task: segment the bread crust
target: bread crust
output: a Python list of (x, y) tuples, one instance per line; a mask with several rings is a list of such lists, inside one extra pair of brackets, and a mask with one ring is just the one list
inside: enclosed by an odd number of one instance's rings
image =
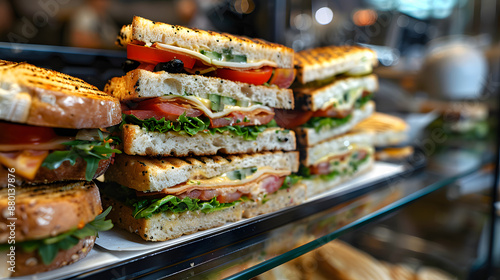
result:
[(371, 49), (359, 46), (328, 46), (305, 50), (296, 53), (294, 60), (295, 68), (297, 71), (297, 80), (303, 84), (313, 81), (325, 79), (339, 74), (353, 70), (359, 67), (366, 67), (370, 68), (376, 66), (378, 63), (376, 53)]
[(268, 60), (276, 63), (278, 68), (292, 68), (294, 53), (293, 49), (277, 44), (268, 42), (261, 39), (251, 39), (246, 37), (191, 28), (152, 21), (141, 17), (135, 16), (131, 25), (123, 26), (117, 39), (117, 45), (124, 46), (134, 40), (143, 42), (148, 46), (156, 42), (172, 45), (198, 52), (201, 50), (212, 51), (222, 53), (226, 50), (231, 50), (235, 54), (242, 54), (246, 55), (248, 61), (264, 60)]
[(229, 154), (236, 154), (243, 153), (247, 154), (265, 151), (280, 150), (288, 151), (295, 150), (296, 145), (295, 132), (278, 128), (269, 128), (264, 131), (254, 140), (244, 140), (243, 137), (233, 135), (229, 131), (222, 134), (199, 133), (192, 136), (180, 134), (176, 132), (169, 132), (165, 133), (155, 132), (150, 132), (135, 125), (126, 124), (122, 128), (123, 151), (127, 154), (131, 155), (154, 156), (174, 156), (178, 157), (193, 156), (203, 156), (214, 155), (218, 153)]
[(42, 68), (26, 63), (17, 63), (0, 60), (0, 83), (4, 86), (19, 85), (19, 92), (9, 95), (0, 106), (8, 105), (14, 107), (18, 104), (23, 104), (19, 109), (20, 113), (4, 114), (0, 112), (0, 119), (33, 125), (78, 129), (83, 128), (92, 128), (107, 127), (121, 123), (121, 109), (119, 101), (80, 79), (54, 71)]
[(278, 170), (289, 170), (294, 173), (298, 170), (299, 162), (298, 163), (299, 155), (296, 151), (286, 152), (277, 151), (252, 154), (231, 155), (204, 157), (174, 158), (176, 157), (151, 158), (121, 154), (116, 156), (114, 162), (105, 173), (105, 181), (114, 182), (139, 191), (160, 191), (166, 188), (188, 181), (189, 179), (210, 178), (223, 174), (232, 170), (257, 166), (271, 166)]
[(15, 277), (34, 274), (52, 270), (67, 265), (71, 264), (84, 258), (90, 252), (94, 245), (96, 238), (95, 236), (90, 236), (80, 240), (75, 246), (74, 246), (68, 250), (63, 250), (59, 251), (53, 261), (48, 265), (43, 264), (43, 263), (36, 251), (30, 253), (20, 250), (16, 250), (16, 270), (11, 276)]
[(112, 206), (112, 210), (107, 217), (112, 220), (114, 225), (130, 232), (138, 235), (146, 241), (164, 241), (180, 237), (180, 236), (194, 233), (199, 231), (221, 226), (229, 222), (235, 222), (241, 219), (243, 210), (240, 204), (233, 206), (233, 207), (210, 213), (202, 213), (201, 211), (191, 212), (189, 211), (181, 213), (161, 213), (155, 214), (149, 219), (142, 218), (137, 220), (132, 216), (133, 212), (132, 208), (116, 200), (103, 195), (103, 206), (106, 207)]
[(407, 140), (408, 136), (408, 125), (403, 119), (383, 113), (375, 112), (374, 114), (357, 124), (356, 128), (361, 130), (374, 132), (373, 144), (377, 147), (384, 147), (392, 145), (396, 145), (401, 143)]
[(104, 91), (122, 101), (136, 100), (145, 98), (160, 97), (166, 95), (177, 95), (182, 96), (187, 94), (193, 96), (208, 99), (210, 94), (217, 94), (239, 100), (251, 100), (273, 108), (290, 109), (294, 109), (294, 101), (292, 89), (283, 89), (261, 85), (253, 85), (244, 83), (221, 79), (217, 77), (209, 77), (198, 75), (178, 74), (174, 74), (163, 71), (153, 72), (142, 69), (136, 69), (128, 72), (125, 76), (112, 78), (105, 87)]
[[(47, 185), (27, 186), (19, 187), (15, 188), (16, 210), (15, 208), (16, 226), (15, 230), (16, 236), (16, 242), (39, 239), (57, 235), (75, 228), (83, 226), (93, 220), (102, 210), (99, 192), (97, 186), (92, 182), (87, 182), (80, 181), (71, 183), (60, 183)], [(7, 242), (10, 230), (7, 226), (10, 222), (7, 218), (11, 217), (8, 208), (8, 190), (3, 188), (0, 192), (0, 213), (4, 213), (0, 217), (0, 245)]]

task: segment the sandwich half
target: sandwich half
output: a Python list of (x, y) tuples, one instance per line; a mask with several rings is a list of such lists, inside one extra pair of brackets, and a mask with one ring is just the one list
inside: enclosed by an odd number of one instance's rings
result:
[[(298, 152), (265, 152), (252, 154), (203, 157), (171, 158), (150, 158), (120, 154), (105, 175), (106, 182), (112, 182), (116, 184), (105, 184), (101, 190), (104, 205), (114, 206), (110, 216), (116, 225), (139, 235), (144, 239), (150, 241), (161, 241), (171, 239), (198, 231), (223, 225), (228, 222), (238, 221), (243, 216), (253, 216), (267, 211), (256, 209), (260, 207), (274, 209), (265, 204), (281, 201), (282, 207), (303, 201), (302, 196), (291, 200), (287, 191), (279, 191), (291, 186), (288, 176), (299, 169), (299, 156)], [(266, 202), (272, 194), (282, 195), (283, 199), (272, 197), (273, 202)], [(299, 190), (291, 193), (304, 196), (304, 192)], [(250, 214), (244, 215), (247, 207)], [(303, 186), (297, 186), (303, 190)]]
[[(1, 273), (8, 273), (4, 277), (29, 275), (55, 269), (62, 266), (75, 262), (86, 256), (93, 247), (98, 231), (108, 230), (113, 226), (110, 220), (105, 220), (105, 216), (109, 211), (102, 212), (101, 202), (98, 187), (92, 182), (79, 181), (71, 183), (58, 183), (47, 185), (28, 186), (17, 188), (0, 189), (0, 211), (5, 214), (0, 216), (0, 239)], [(16, 206), (11, 205), (14, 196)]]
[(341, 183), (369, 169), (373, 165), (374, 157), (374, 149), (371, 140), (372, 134), (365, 132), (353, 130), (347, 133), (322, 142), (311, 147), (306, 147), (300, 151), (301, 163), (299, 174), (302, 178), (301, 182), (307, 186), (307, 198), (316, 195), (331, 189)]
[[(17, 63), (0, 60), (0, 129), (3, 133), (0, 142), (0, 174), (7, 174), (7, 168), (15, 168), (18, 180), (30, 183), (44, 183), (68, 180), (91, 180), (102, 174), (110, 162), (113, 153), (120, 152), (112, 147), (113, 140), (104, 132), (97, 129), (119, 124), (121, 120), (121, 110), (119, 101), (79, 79), (50, 70), (41, 68), (25, 63)], [(7, 187), (6, 175), (0, 179), (0, 187)]]
[(282, 127), (293, 129), (297, 132), (298, 142), (303, 146), (311, 146), (333, 137), (344, 133), (350, 130), (358, 123), (374, 112), (374, 103), (370, 100), (372, 95), (378, 88), (378, 81), (376, 76), (371, 74), (373, 66), (377, 64), (376, 54), (371, 49), (354, 46), (330, 46), (298, 52), (295, 56), (295, 67), (297, 71), (297, 81), (292, 85), (295, 99), (295, 110), (276, 110), (276, 121)]

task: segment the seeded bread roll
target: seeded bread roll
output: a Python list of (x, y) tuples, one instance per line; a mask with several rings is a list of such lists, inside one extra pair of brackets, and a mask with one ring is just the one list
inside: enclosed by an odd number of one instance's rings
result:
[(116, 155), (114, 162), (107, 171), (105, 175), (106, 181), (115, 182), (124, 186), (140, 191), (160, 191), (166, 188), (172, 187), (185, 182), (191, 179), (193, 180), (205, 178), (211, 178), (228, 172), (237, 169), (256, 167), (270, 166), (277, 170), (289, 170), (295, 173), (298, 169), (298, 160), (299, 156), (298, 152), (266, 152), (254, 154), (229, 155), (225, 156), (176, 158), (172, 157), (158, 158), (150, 158), (138, 156), (133, 156), (122, 154)]
[(362, 107), (358, 109), (354, 109), (351, 119), (346, 123), (332, 129), (326, 127), (317, 132), (314, 128), (298, 127), (294, 129), (297, 136), (297, 140), (302, 147), (308, 147), (313, 146), (345, 133), (352, 130), (359, 122), (367, 118), (374, 112), (375, 108), (375, 104), (373, 101), (369, 101)]
[[(28, 240), (40, 239), (57, 235), (75, 228), (81, 227), (94, 219), (102, 210), (98, 187), (92, 182), (84, 182), (81, 181), (72, 183), (60, 183), (48, 185), (28, 186), (15, 188), (15, 193), (16, 205), (15, 210), (16, 224), (15, 231), (16, 242), (20, 242)], [(8, 202), (9, 193), (7, 188), (0, 190), (0, 212), (5, 214), (0, 216), (0, 244), (6, 244), (8, 239), (10, 230), (7, 226), (10, 222), (7, 218), (11, 217)]]
[(0, 119), (3, 120), (34, 125), (77, 129), (107, 127), (120, 123), (121, 119), (121, 108), (118, 100), (100, 91), (95, 87), (77, 78), (54, 71), (38, 67), (25, 63), (18, 63), (0, 60)]
[(154, 156), (174, 156), (178, 157), (193, 156), (214, 155), (218, 153), (228, 154), (249, 153), (278, 150), (290, 151), (296, 148), (295, 134), (293, 131), (276, 128), (269, 128), (259, 134), (255, 140), (244, 140), (242, 136), (237, 136), (228, 132), (221, 134), (199, 133), (192, 136), (184, 135), (174, 132), (161, 133), (159, 132), (148, 132), (147, 130), (136, 125), (127, 124), (123, 126), (122, 131), (123, 151), (127, 154), (131, 155)]
[(306, 185), (299, 183), (292, 186), (287, 189), (281, 189), (276, 192), (272, 194), (267, 194), (263, 200), (251, 201), (244, 201), (243, 206), (244, 211), (243, 213), (243, 217), (248, 218), (254, 217), (263, 214), (274, 212), (284, 208), (292, 206), (301, 204), (307, 199), (306, 194)]
[(324, 106), (329, 104), (333, 100), (343, 100), (345, 93), (351, 90), (361, 89), (360, 94), (364, 91), (372, 93), (378, 90), (378, 81), (377, 76), (373, 74), (361, 77), (348, 77), (340, 78), (327, 85), (318, 88), (312, 87), (295, 88), (294, 91), (296, 107), (299, 109), (311, 111), (316, 111), (321, 109), (325, 109)]
[(242, 219), (242, 205), (236, 205), (226, 209), (209, 213), (204, 213), (200, 211), (192, 212), (191, 211), (180, 213), (169, 213), (167, 212), (155, 214), (150, 218), (146, 219), (145, 218), (137, 219), (133, 218), (133, 209), (116, 200), (103, 195), (103, 204), (106, 208), (112, 205), (112, 209), (108, 217), (113, 221), (114, 225), (124, 229), (132, 233), (138, 234), (142, 238), (147, 241), (163, 241), (177, 238), (183, 235), (191, 234), (199, 231), (221, 226), (229, 222), (235, 222)]
[(269, 107), (285, 109), (294, 109), (293, 91), (289, 89), (283, 89), (261, 85), (254, 85), (222, 79), (215, 77), (207, 77), (199, 75), (177, 74), (173, 74), (162, 71), (158, 72), (153, 72), (141, 69), (136, 69), (128, 72), (125, 76), (112, 78), (105, 87), (104, 91), (113, 96), (123, 101), (145, 98), (157, 97), (167, 95), (188, 95), (208, 99), (210, 94), (216, 94), (240, 100), (259, 102)]
[(304, 50), (296, 53), (295, 58), (295, 67), (297, 71), (297, 79), (300, 83), (304, 84), (312, 81), (321, 80), (340, 74), (347, 72), (354, 74), (366, 74), (371, 72), (373, 67), (378, 64), (376, 53), (370, 49), (358, 46), (328, 46), (312, 49)]
[(179, 47), (198, 52), (202, 50), (222, 53), (230, 49), (233, 54), (241, 54), (246, 55), (248, 62), (267, 60), (275, 63), (277, 68), (292, 68), (294, 52), (293, 49), (277, 44), (268, 42), (261, 39), (251, 39), (246, 37), (197, 29), (157, 22), (135, 16), (131, 25), (123, 26), (117, 39), (117, 45), (124, 46), (134, 40), (143, 42), (148, 46), (154, 43), (162, 43)]

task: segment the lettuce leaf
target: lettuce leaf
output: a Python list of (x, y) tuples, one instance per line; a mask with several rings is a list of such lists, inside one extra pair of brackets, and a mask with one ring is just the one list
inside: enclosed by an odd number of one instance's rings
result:
[[(36, 251), (45, 265), (49, 265), (54, 259), (59, 251), (60, 250), (67, 250), (78, 244), (79, 240), (91, 236), (98, 236), (98, 231), (107, 231), (113, 227), (111, 220), (104, 220), (111, 210), (111, 206), (90, 222), (80, 229), (76, 228), (67, 232), (58, 235), (54, 237), (50, 237), (40, 240), (33, 240), (21, 242), (16, 244), (16, 247), (20, 247), (24, 251), (29, 253), (35, 251)], [(9, 249), (11, 245), (7, 244), (2, 244), (0, 247), (0, 251), (10, 250)]]
[(358, 98), (355, 103), (355, 108), (360, 108), (364, 106), (368, 101), (372, 99), (373, 95), (371, 92), (370, 94), (363, 97)]
[(349, 121), (352, 117), (352, 114), (349, 114), (349, 115), (343, 118), (339, 118), (317, 117), (312, 117), (310, 120), (301, 126), (309, 128), (314, 128), (317, 133), (319, 133), (322, 129), (326, 128), (329, 129), (337, 127), (343, 125)]

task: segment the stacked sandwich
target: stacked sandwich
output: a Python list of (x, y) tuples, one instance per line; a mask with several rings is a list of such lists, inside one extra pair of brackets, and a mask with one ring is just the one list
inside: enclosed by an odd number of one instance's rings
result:
[(378, 88), (377, 77), (371, 73), (373, 68), (377, 63), (376, 54), (371, 50), (366, 48), (354, 46), (329, 46), (298, 52), (295, 56), (295, 67), (297, 71), (297, 79), (293, 87), (296, 106), (296, 110), (276, 110), (276, 120), (281, 127), (293, 129), (297, 134), (301, 155), (301, 169), (300, 173), (304, 178), (303, 182), (307, 185), (308, 196), (317, 194), (329, 189), (343, 181), (369, 168), (373, 161), (373, 151), (369, 133), (351, 129), (359, 122), (372, 114), (374, 110), (374, 103), (370, 100), (373, 92)]
[(123, 142), (123, 154), (117, 156), (114, 163), (105, 175), (106, 185), (101, 188), (105, 204), (114, 205), (110, 216), (117, 225), (137, 234), (148, 241), (162, 241), (241, 219), (276, 210), (283, 207), (299, 203), (305, 199), (305, 186), (293, 183), (288, 175), (298, 170), (299, 156), (296, 149), (294, 132), (280, 128), (274, 123), (274, 108), (294, 109), (293, 92), (287, 88), (294, 79), (293, 49), (259, 40), (159, 23), (135, 16), (132, 24), (123, 27), (118, 38), (118, 45), (127, 46), (128, 66), (137, 67), (122, 77), (113, 78), (105, 87), (107, 93), (120, 99), (124, 110), (123, 120), (119, 134)]
[(109, 230), (112, 226), (111, 221), (104, 221), (105, 212), (101, 214), (102, 208), (98, 188), (91, 180), (104, 173), (114, 153), (119, 151), (113, 148), (113, 141), (102, 131), (96, 128), (113, 126), (121, 121), (120, 102), (81, 80), (70, 76), (24, 63), (16, 63), (0, 60), (0, 129), (2, 133), (0, 140), (0, 210), (0, 245), (2, 261), (2, 276), (20, 276), (50, 270), (76, 261), (85, 256), (93, 246), (98, 230)]

